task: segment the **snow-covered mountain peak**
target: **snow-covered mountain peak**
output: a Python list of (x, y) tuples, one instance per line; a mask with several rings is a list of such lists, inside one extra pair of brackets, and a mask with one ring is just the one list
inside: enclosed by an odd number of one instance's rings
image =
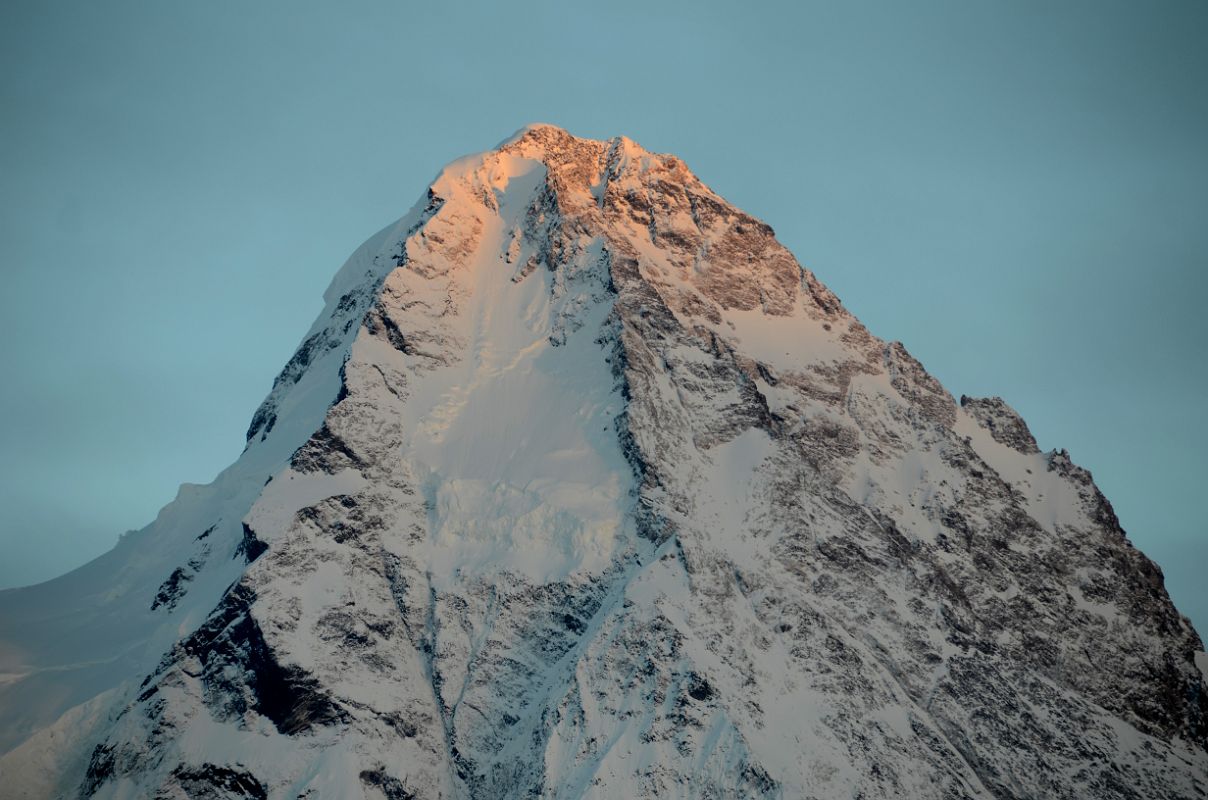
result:
[(498, 150), (510, 145), (525, 137), (529, 136), (543, 130), (547, 130), (553, 133), (568, 136), (572, 136), (567, 131), (560, 126), (554, 124), (542, 122), (532, 122), (522, 126), (512, 134), (497, 144), (494, 149)]
[(999, 398), (956, 400), (901, 344), (875, 338), (775, 238), (772, 228), (725, 202), (672, 156), (649, 153), (625, 137), (599, 142), (535, 124), (495, 148), (449, 164), (408, 214), (364, 243), (334, 277), (322, 312), (253, 418), (244, 455), (209, 486), (187, 488), (152, 524), (94, 563), (45, 585), (0, 594), (0, 782), (13, 797), (129, 797), (1189, 797), (1208, 792), (1208, 689), (1195, 659), (1203, 644), (1166, 597), (1159, 569), (1129, 545), (1107, 500), (1063, 451), (1041, 454), (1022, 419)]

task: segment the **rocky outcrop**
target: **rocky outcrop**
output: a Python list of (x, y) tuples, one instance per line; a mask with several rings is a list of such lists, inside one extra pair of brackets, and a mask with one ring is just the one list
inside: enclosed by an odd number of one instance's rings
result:
[(1034, 438), (1024, 420), (1000, 398), (974, 398), (961, 395), (960, 406), (974, 419), (998, 442), (1014, 449), (1026, 455), (1038, 453), (1039, 449)]

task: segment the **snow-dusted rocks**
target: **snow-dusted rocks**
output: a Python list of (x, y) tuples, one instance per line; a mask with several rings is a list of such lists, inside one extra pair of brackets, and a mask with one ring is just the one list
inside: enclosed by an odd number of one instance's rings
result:
[(322, 314), (254, 417), (243, 457), (208, 487), (186, 487), (152, 524), (91, 565), (45, 585), (0, 594), (0, 782), (7, 796), (329, 798), (687, 797), (1194, 798), (1208, 793), (1208, 703), (1199, 638), (1166, 597), (1159, 569), (1129, 544), (1108, 503), (1065, 452), (1041, 453), (1023, 421), (999, 399), (956, 401), (901, 345), (876, 339), (777, 242), (770, 227), (725, 203), (673, 157), (649, 153), (625, 138), (600, 143), (534, 125), (492, 151), (450, 164), (408, 216), (366, 242), (336, 276)]
[(1024, 420), (1000, 398), (973, 398), (962, 395), (960, 402), (961, 406), (969, 415), (990, 432), (995, 441), (1013, 448), (1026, 455), (1039, 452), (1036, 442)]

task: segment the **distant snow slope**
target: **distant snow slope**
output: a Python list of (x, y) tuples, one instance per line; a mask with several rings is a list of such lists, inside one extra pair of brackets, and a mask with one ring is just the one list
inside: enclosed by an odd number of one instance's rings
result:
[(335, 277), (322, 314), (252, 420), (246, 452), (210, 486), (185, 486), (154, 522), (90, 565), (41, 586), (0, 592), (0, 786), (5, 797), (521, 798), (638, 797), (1191, 798), (1208, 794), (1208, 696), (1199, 637), (1168, 601), (1159, 570), (1128, 543), (1107, 501), (1064, 451), (1041, 453), (1024, 424), (1000, 399), (953, 399), (901, 345), (876, 339), (776, 241), (770, 227), (726, 204), (673, 157), (648, 153), (629, 140), (587, 141), (550, 126), (530, 126), (494, 150), (450, 164), (408, 215), (364, 244)]

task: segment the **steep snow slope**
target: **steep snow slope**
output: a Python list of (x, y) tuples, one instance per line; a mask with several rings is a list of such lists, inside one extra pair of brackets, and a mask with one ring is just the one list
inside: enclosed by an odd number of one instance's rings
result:
[(1198, 797), (1208, 792), (1208, 708), (1196, 634), (1168, 601), (1158, 569), (1128, 544), (1106, 500), (1064, 452), (1040, 453), (1022, 421), (1001, 400), (953, 399), (901, 346), (876, 339), (756, 221), (722, 201), (673, 157), (648, 153), (624, 137), (600, 143), (535, 125), (490, 152), (450, 164), (410, 214), (366, 243), (336, 276), (324, 312), (252, 421), (246, 453), (210, 487), (187, 487), (152, 525), (95, 563), (43, 586), (0, 594), (1, 782), (13, 796), (180, 797)]

